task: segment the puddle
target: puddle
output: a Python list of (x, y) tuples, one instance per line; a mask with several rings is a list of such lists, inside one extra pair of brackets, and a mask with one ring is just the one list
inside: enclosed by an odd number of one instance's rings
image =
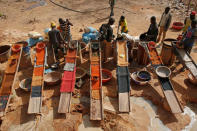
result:
[(155, 130), (164, 131), (170, 131), (170, 129), (164, 125), (162, 121), (158, 118), (157, 117), (156, 113), (157, 111), (157, 107), (154, 105), (153, 104), (151, 101), (147, 100), (142, 97), (130, 97), (130, 102), (135, 104), (143, 108), (147, 111), (147, 113), (149, 116), (151, 122), (150, 123), (149, 131)]
[(191, 131), (189, 130), (196, 128), (193, 126), (195, 126), (197, 122), (196, 119), (197, 116), (196, 115), (190, 108), (186, 106), (184, 109), (184, 111), (183, 115), (187, 114), (190, 118), (191, 120), (190, 124), (189, 125), (185, 127), (186, 128), (181, 131)]
[(46, 4), (48, 3), (44, 0), (27, 0), (25, 1), (29, 3), (32, 2), (38, 2), (36, 4), (32, 5), (25, 10), (30, 10), (37, 7), (42, 6), (48, 5)]

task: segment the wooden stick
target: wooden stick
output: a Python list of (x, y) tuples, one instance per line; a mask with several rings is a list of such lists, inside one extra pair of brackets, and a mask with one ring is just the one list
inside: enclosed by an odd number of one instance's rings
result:
[(81, 49), (81, 42), (79, 45), (79, 52), (81, 63), (82, 65), (84, 63), (82, 54)]

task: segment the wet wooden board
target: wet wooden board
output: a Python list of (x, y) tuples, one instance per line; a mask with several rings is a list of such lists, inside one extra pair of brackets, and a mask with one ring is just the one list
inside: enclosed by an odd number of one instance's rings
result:
[(28, 109), (28, 113), (30, 114), (37, 113), (41, 113), (42, 101), (42, 97), (30, 97)]
[(190, 55), (187, 53), (186, 52), (184, 49), (179, 49), (175, 47), (174, 48), (177, 54), (177, 57), (180, 61), (190, 72), (195, 78), (196, 80), (197, 78), (197, 65), (196, 64)]
[[(61, 92), (60, 96), (59, 104), (58, 109), (58, 113), (70, 113), (70, 108), (72, 96), (72, 92), (68, 91), (70, 92)], [(74, 66), (75, 69), (72, 71), (70, 71), (74, 73), (75, 74), (69, 79), (73, 79), (66, 82), (69, 82), (71, 86), (73, 85), (74, 87), (75, 83), (75, 80), (76, 66), (76, 62), (78, 47), (78, 42), (76, 46), (77, 48), (73, 50), (74, 49), (68, 49), (67, 51), (67, 55), (65, 57), (65, 66), (67, 62), (68, 63), (72, 63), (75, 64), (75, 68)], [(73, 77), (74, 75), (74, 78), (71, 78)], [(61, 91), (61, 89), (59, 90)]]
[(129, 92), (124, 92), (126, 93), (121, 93), (117, 94), (119, 95), (119, 112), (130, 112), (130, 96)]
[[(101, 61), (101, 54), (100, 43), (97, 41), (91, 41), (90, 48), (90, 75), (91, 73), (90, 78), (90, 120), (102, 120), (103, 118), (103, 97), (102, 86), (102, 82)], [(97, 43), (99, 45), (99, 49), (96, 51), (92, 51), (92, 44), (94, 44), (93, 42)], [(93, 77), (97, 77), (98, 78), (96, 82), (94, 81)]]
[(171, 90), (166, 90), (165, 92), (164, 90), (164, 94), (168, 103), (172, 113), (181, 113), (182, 111), (181, 107), (180, 109), (180, 104), (178, 102), (174, 92)]
[(58, 113), (69, 113), (70, 111), (70, 107), (72, 95), (71, 91), (70, 93), (64, 92), (62, 94), (61, 92), (60, 98), (58, 110)]
[[(160, 83), (162, 90), (167, 101), (170, 107), (172, 113), (182, 113), (183, 111), (183, 110), (180, 104), (174, 91), (173, 86), (170, 81), (170, 79), (164, 78), (162, 78), (158, 76), (158, 79)], [(156, 67), (161, 66), (163, 65), (162, 61), (156, 49), (157, 48), (150, 48), (146, 47), (148, 50), (148, 52), (147, 52), (150, 58), (151, 62), (151, 64), (154, 68), (156, 71)]]
[(102, 105), (101, 100), (91, 99), (90, 108), (90, 114), (91, 112), (90, 116), (90, 120), (102, 120), (102, 116), (101, 118), (103, 112), (102, 111), (102, 107), (99, 105)]
[(193, 62), (186, 62), (185, 64), (189, 70), (195, 78), (196, 80), (197, 78), (197, 68), (194, 64)]
[[(23, 47), (21, 44), (21, 48), (20, 52), (16, 53), (11, 52), (11, 55), (8, 61), (7, 67), (4, 75), (5, 75), (1, 86), (0, 93), (0, 97), (4, 97), (8, 98), (6, 100), (4, 99), (0, 99), (0, 105), (5, 107), (1, 108), (0, 115), (0, 117), (5, 115), (5, 114), (7, 111), (11, 96), (10, 94), (12, 93), (13, 89), (15, 84), (16, 78), (18, 71), (20, 63), (21, 57), (23, 51)], [(13, 64), (10, 65), (10, 64), (12, 60), (13, 59), (15, 59), (16, 60), (13, 66)], [(6, 88), (8, 89), (5, 89)]]
[(178, 49), (180, 55), (182, 59), (186, 62), (192, 61), (188, 56), (184, 50), (185, 49)]
[[(42, 95), (44, 83), (43, 79), (45, 67), (44, 65), (46, 56), (45, 57), (46, 53), (46, 48), (44, 48), (44, 49), (38, 52), (37, 51), (35, 55), (36, 59), (36, 64), (34, 66), (33, 76), (32, 79), (31, 90), (28, 109), (28, 114), (37, 114), (41, 113), (42, 103)], [(38, 89), (37, 91), (35, 90), (36, 86)], [(39, 95), (35, 94), (38, 93), (36, 92), (39, 91)], [(42, 66), (42, 68), (38, 67), (36, 66)], [(41, 71), (43, 73), (38, 73)], [(40, 68), (38, 71), (37, 68)]]
[[(119, 68), (124, 68), (128, 67), (129, 63), (128, 65), (128, 55), (127, 42), (125, 41), (117, 41), (116, 45), (117, 47), (117, 66), (120, 66), (118, 67), (117, 68), (117, 80), (118, 88), (120, 88), (118, 93), (119, 103), (119, 112), (130, 112), (130, 84), (129, 86), (127, 83), (130, 83), (130, 81), (127, 77), (123, 76), (120, 75), (120, 72), (118, 72), (118, 68), (121, 69)], [(124, 80), (128, 82), (124, 85), (120, 84), (122, 78)], [(120, 92), (121, 88), (127, 89), (123, 91), (125, 92)], [(125, 57), (121, 57), (121, 55), (123, 56)], [(128, 85), (129, 87), (127, 87)]]
[(117, 43), (117, 62), (118, 66), (128, 66), (128, 55), (127, 42), (125, 41), (117, 41), (116, 45)]

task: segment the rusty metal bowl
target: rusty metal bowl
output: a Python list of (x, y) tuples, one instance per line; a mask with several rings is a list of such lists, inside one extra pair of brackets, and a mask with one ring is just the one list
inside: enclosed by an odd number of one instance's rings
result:
[(1, 45), (0, 48), (0, 63), (4, 63), (3, 62), (7, 61), (10, 55), (10, 50), (11, 46), (9, 45)]
[(28, 78), (26, 79), (22, 79), (24, 80), (20, 81), (19, 86), (21, 89), (27, 92), (31, 91), (31, 88), (32, 78)]
[(168, 67), (164, 66), (160, 66), (156, 68), (156, 74), (160, 77), (164, 78), (168, 78), (171, 74), (171, 71)]
[(50, 86), (59, 84), (61, 82), (62, 74), (59, 72), (54, 71), (49, 73), (48, 73), (44, 75), (44, 81), (46, 85)]

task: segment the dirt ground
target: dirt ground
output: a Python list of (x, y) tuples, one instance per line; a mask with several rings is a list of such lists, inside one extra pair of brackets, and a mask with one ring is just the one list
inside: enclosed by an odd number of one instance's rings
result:
[[(93, 127), (93, 126), (107, 130), (123, 131), (136, 130), (149, 130), (150, 123), (151, 123), (145, 108), (143, 108), (135, 104), (130, 114), (117, 114), (116, 104), (111, 101), (109, 103), (113, 105), (116, 111), (105, 110), (105, 119), (101, 122), (94, 122), (88, 125), (83, 118), (89, 115), (89, 83), (88, 76), (83, 87), (79, 91), (82, 97), (78, 98), (73, 98), (72, 105), (80, 103), (84, 105), (84, 109), (82, 113), (77, 112), (72, 106), (72, 113), (65, 116), (57, 113), (60, 93), (59, 90), (60, 85), (53, 87), (44, 87), (44, 96), (41, 121), (37, 116), (27, 114), (27, 110), (29, 99), (29, 94), (19, 89), (19, 83), (23, 78), (32, 77), (32, 66), (27, 65), (23, 65), (24, 67), (19, 71), (15, 87), (15, 91), (6, 116), (2, 118), (0, 130), (41, 130), (45, 131), (62, 130), (78, 130), (78, 126), (83, 122), (86, 127)], [(75, 12), (64, 9), (55, 5), (48, 0), (46, 0), (47, 5), (29, 9), (37, 2), (27, 2), (24, 0), (0, 0), (0, 13), (6, 16), (6, 18), (0, 17), (0, 44), (12, 44), (18, 41), (27, 40), (28, 38), (27, 34), (31, 31), (36, 31), (43, 34), (44, 29), (49, 28), (51, 20), (57, 23), (59, 18), (69, 18), (74, 25), (71, 29), (73, 39), (80, 39), (83, 32), (79, 31), (88, 25), (98, 29), (102, 24), (107, 22), (110, 11), (108, 3), (108, 0), (54, 0), (59, 4), (64, 5), (75, 10), (81, 11), (82, 13)], [(116, 33), (119, 17), (124, 14), (128, 22), (129, 34), (133, 36), (138, 36), (142, 33), (148, 30), (151, 16), (156, 16), (158, 23), (164, 9), (170, 2), (166, 0), (117, 0), (115, 11), (115, 21), (114, 33)], [(157, 106), (157, 118), (161, 120), (165, 126), (174, 131), (178, 131), (181, 130), (190, 123), (190, 116), (183, 114), (178, 114), (174, 115), (169, 112), (169, 108), (165, 99), (162, 91), (156, 78), (152, 72), (151, 74), (153, 78), (149, 85), (141, 87), (132, 82), (131, 83), (131, 96), (142, 97), (149, 100)], [(190, 102), (197, 103), (197, 90), (196, 86), (192, 85), (188, 82), (188, 71), (180, 72), (181, 64), (175, 68), (171, 77), (174, 88), (182, 107), (186, 106)], [(103, 85), (104, 95), (114, 99), (117, 104), (116, 73), (114, 64), (110, 62), (103, 66), (112, 71), (113, 77), (111, 81)], [(175, 38), (182, 32), (177, 32), (170, 29), (167, 33), (167, 38)], [(173, 21), (183, 21), (183, 18), (174, 11), (173, 14)], [(192, 52), (192, 56), (195, 62), (197, 62), (197, 46), (195, 46)], [(89, 63), (85, 62), (82, 66), (78, 62), (78, 66), (83, 67), (87, 70), (89, 70)], [(136, 67), (129, 69), (131, 73), (141, 68)], [(5, 69), (6, 63), (2, 63), (0, 66), (0, 70)]]

